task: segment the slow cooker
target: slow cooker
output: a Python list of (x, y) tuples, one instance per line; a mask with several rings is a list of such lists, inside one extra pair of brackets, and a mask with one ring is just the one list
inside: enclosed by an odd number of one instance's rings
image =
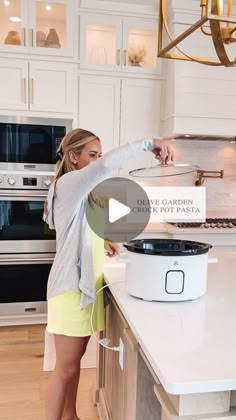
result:
[(137, 240), (132, 240), (123, 246), (127, 249), (126, 254), (117, 256), (118, 261), (126, 264), (126, 285), (128, 293), (136, 297), (149, 301), (177, 301), (194, 300), (205, 294), (207, 285), (207, 271), (208, 263), (218, 262), (216, 258), (209, 257), (208, 252), (212, 247), (210, 244), (184, 240), (160, 239), (141, 239)]

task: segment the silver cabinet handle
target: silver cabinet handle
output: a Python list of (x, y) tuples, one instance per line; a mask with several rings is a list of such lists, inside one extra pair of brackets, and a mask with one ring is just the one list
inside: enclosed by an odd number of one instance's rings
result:
[(22, 101), (25, 105), (26, 103), (26, 78), (22, 78)]
[(32, 29), (29, 29), (29, 35), (30, 41), (29, 45), (33, 47), (34, 45), (34, 29), (30, 28)]
[(26, 29), (24, 28), (22, 28), (22, 45), (25, 46), (26, 46)]
[(29, 99), (30, 104), (33, 104), (34, 102), (34, 79), (30, 78), (30, 87), (29, 92), (30, 90), (29, 94), (30, 98)]
[(120, 65), (120, 56), (121, 50), (119, 49), (117, 49), (116, 58), (116, 64), (119, 65)]
[(127, 54), (127, 50), (124, 50), (123, 53), (123, 65), (126, 66), (127, 64), (127, 58), (126, 60)]

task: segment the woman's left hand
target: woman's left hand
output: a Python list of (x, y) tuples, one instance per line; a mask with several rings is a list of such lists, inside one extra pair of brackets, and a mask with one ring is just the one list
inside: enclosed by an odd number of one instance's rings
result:
[(113, 242), (106, 240), (104, 242), (104, 248), (106, 249), (107, 253), (106, 255), (111, 258), (117, 256), (119, 253), (120, 249), (119, 245)]

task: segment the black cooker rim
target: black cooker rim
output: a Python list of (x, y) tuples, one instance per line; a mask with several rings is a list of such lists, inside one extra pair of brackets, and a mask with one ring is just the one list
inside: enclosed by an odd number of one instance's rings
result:
[[(173, 239), (155, 239), (142, 239), (134, 240), (130, 241), (123, 245), (128, 251), (136, 253), (148, 255), (171, 256), (190, 256), (201, 255), (206, 253), (212, 248), (211, 244), (194, 241), (187, 240)], [(165, 244), (172, 243), (179, 244), (183, 248), (178, 250), (174, 249), (147, 249), (140, 247), (141, 244), (148, 243), (150, 244), (156, 242)], [(183, 247), (187, 245), (189, 247), (186, 249)]]

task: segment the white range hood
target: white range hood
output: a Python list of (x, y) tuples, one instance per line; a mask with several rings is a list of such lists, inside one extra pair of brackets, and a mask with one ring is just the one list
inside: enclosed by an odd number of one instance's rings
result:
[(236, 142), (236, 133), (235, 131), (235, 135), (215, 135), (199, 134), (175, 133), (170, 134), (166, 136), (167, 139), (186, 140), (186, 139), (193, 140), (199, 140), (204, 141), (202, 140), (211, 141), (225, 141)]

